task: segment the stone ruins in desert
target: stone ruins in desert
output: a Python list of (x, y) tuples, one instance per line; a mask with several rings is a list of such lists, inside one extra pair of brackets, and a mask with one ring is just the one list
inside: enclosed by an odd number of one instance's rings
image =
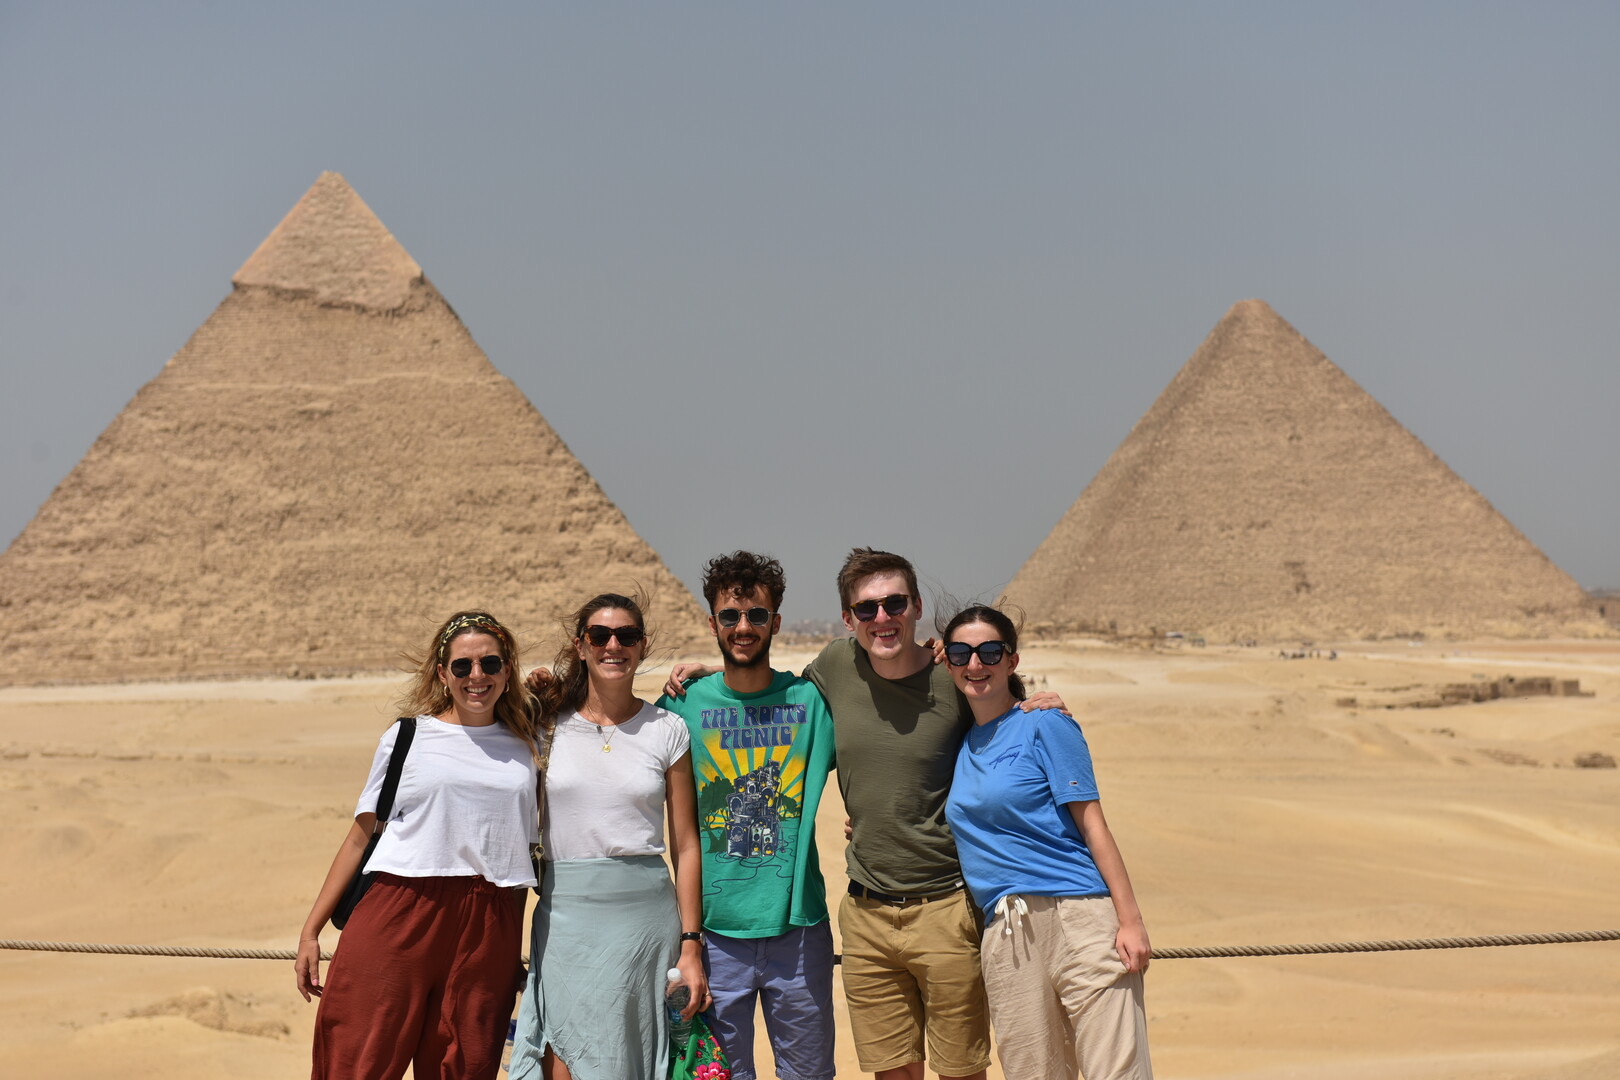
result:
[(1579, 586), (1338, 367), (1260, 300), (1239, 302), (1225, 315), (1011, 582), (1003, 599), (1022, 608), (1032, 630), (1050, 634), (1099, 633), (1135, 636), (1179, 631), (1218, 639), (1368, 639), (1401, 636), (1507, 636), (1602, 633), (1595, 611)]
[(532, 663), (551, 658), (565, 613), (595, 591), (642, 587), (654, 598), (650, 615), (668, 646), (695, 644), (705, 632), (700, 608), (517, 387), (495, 369), (421, 269), (341, 176), (325, 172), (235, 275), (233, 291), (104, 432), (0, 559), (0, 642), (8, 659), (0, 683), (331, 673), (398, 668), (401, 649), (422, 647), (436, 622), (460, 607), (487, 607), (515, 627)]

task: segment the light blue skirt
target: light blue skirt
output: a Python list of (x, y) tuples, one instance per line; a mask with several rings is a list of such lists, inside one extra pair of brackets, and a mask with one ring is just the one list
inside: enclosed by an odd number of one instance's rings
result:
[(546, 865), (546, 876), (531, 928), (529, 973), (519, 1011), (509, 1074), (512, 1080), (540, 1080), (543, 1050), (549, 1045), (576, 1080), (666, 1080), (668, 1069), (667, 1021), (663, 1003), (666, 973), (678, 957), (680, 924), (675, 894), (665, 863), (659, 855), (556, 862)]

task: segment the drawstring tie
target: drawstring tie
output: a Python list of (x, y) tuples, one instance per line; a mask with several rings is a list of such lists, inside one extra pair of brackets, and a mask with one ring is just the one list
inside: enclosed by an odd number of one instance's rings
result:
[(1007, 895), (998, 900), (994, 908), (994, 914), (1002, 920), (1004, 934), (1010, 936), (1014, 933), (1014, 926), (1015, 922), (1021, 929), (1022, 916), (1027, 915), (1029, 909), (1024, 899), (1017, 895)]

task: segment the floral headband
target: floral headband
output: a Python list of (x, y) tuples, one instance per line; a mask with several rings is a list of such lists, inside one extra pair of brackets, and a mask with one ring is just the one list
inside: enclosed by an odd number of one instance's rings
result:
[(449, 643), (456, 635), (465, 630), (474, 629), (489, 633), (500, 641), (509, 656), (513, 650), (513, 643), (509, 631), (492, 617), (483, 613), (468, 613), (452, 619), (440, 633), (436, 649), (437, 658), (442, 661)]

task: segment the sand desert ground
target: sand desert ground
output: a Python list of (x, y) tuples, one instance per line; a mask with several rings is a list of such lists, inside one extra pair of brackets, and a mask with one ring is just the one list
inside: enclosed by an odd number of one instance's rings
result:
[[(1620, 770), (1573, 767), (1577, 754), (1620, 752), (1620, 643), (1587, 642), (1338, 645), (1339, 659), (1279, 660), (1276, 648), (1142, 649), (1088, 642), (1026, 647), (1023, 666), (1073, 703), (1097, 756), (1106, 807), (1129, 864), (1156, 945), (1248, 944), (1616, 928), (1620, 915)], [(349, 816), (376, 737), (391, 718), (398, 679), (328, 679), (6, 689), (0, 692), (0, 866), (0, 937), (23, 939), (289, 948)], [(1620, 1075), (1620, 942), (1458, 951), (1234, 960), (1159, 960), (1149, 972), (1148, 1003), (1157, 1075), (1176, 1079), (1595, 1080)], [(19, 1077), (286, 1078), (307, 1075), (312, 1010), (294, 993), (290, 963), (5, 952), (0, 952), (0, 1074)], [(1345, 708), (1340, 698), (1385, 699), (1424, 687), (1504, 674), (1576, 677), (1594, 697), (1516, 699), (1437, 709)], [(843, 891), (841, 808), (833, 797), (817, 823), (830, 894)], [(841, 1029), (840, 1074), (858, 1075)], [(778, 666), (798, 666), (809, 654), (777, 656)]]

